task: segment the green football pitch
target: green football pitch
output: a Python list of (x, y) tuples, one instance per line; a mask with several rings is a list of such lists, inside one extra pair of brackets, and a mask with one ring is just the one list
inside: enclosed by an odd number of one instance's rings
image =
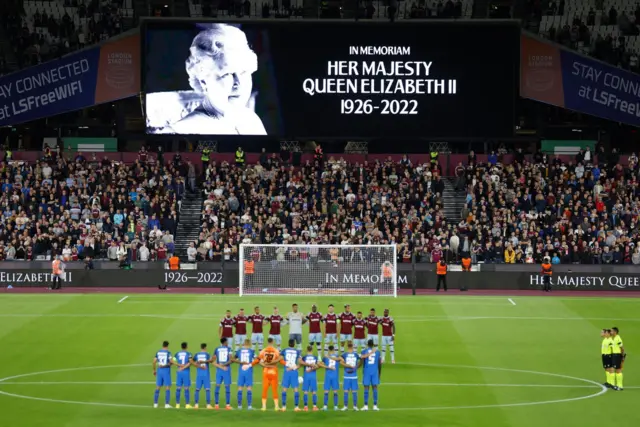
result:
[[(3, 426), (46, 426), (87, 427), (202, 425), (223, 422), (240, 427), (266, 424), (320, 426), (353, 423), (412, 426), (514, 426), (523, 427), (640, 425), (640, 413), (635, 406), (640, 394), (640, 376), (636, 362), (640, 344), (640, 298), (497, 297), (469, 296), (403, 297), (397, 299), (369, 298), (250, 297), (172, 294), (133, 294), (122, 300), (125, 294), (33, 294), (0, 296), (0, 410)], [(154, 385), (151, 363), (163, 340), (169, 340), (172, 352), (178, 351), (180, 342), (187, 341), (193, 353), (201, 342), (208, 343), (210, 352), (216, 347), (219, 321), (225, 310), (251, 309), (258, 304), (266, 314), (277, 304), (285, 313), (293, 302), (298, 302), (305, 313), (316, 302), (324, 313), (329, 302), (339, 307), (349, 301), (354, 311), (389, 308), (396, 322), (396, 364), (384, 363), (380, 391), (380, 412), (292, 413), (292, 392), (288, 412), (180, 410), (163, 408), (164, 394), (160, 397), (161, 408), (152, 408)], [(628, 355), (625, 368), (625, 391), (608, 391), (599, 384), (605, 381), (600, 359), (600, 328), (619, 326)], [(254, 407), (260, 407), (260, 390), (255, 390)], [(255, 381), (260, 381), (261, 371), (256, 368)], [(232, 402), (235, 407), (236, 393), (232, 388)], [(324, 373), (320, 372), (320, 391)], [(362, 388), (358, 399), (362, 407)]]

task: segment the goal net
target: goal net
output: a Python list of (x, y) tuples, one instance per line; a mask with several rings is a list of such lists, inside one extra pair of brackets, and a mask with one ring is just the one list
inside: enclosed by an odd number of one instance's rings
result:
[(350, 295), (397, 296), (397, 258), (395, 245), (276, 245), (242, 244), (240, 248), (239, 277), (239, 295), (280, 295), (284, 294), (307, 295)]

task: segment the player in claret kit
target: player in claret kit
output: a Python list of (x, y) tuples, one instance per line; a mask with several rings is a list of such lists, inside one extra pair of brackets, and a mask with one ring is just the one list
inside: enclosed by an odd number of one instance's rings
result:
[(318, 368), (318, 358), (313, 353), (313, 346), (309, 345), (307, 348), (307, 354), (301, 358), (300, 364), (304, 366), (303, 386), (304, 398), (304, 411), (307, 412), (308, 410), (309, 399), (308, 394), (312, 394), (313, 411), (318, 411), (317, 402), (317, 377), (316, 372)]
[(176, 362), (178, 366), (175, 397), (176, 399), (176, 409), (180, 409), (181, 393), (184, 389), (184, 394), (186, 407), (188, 410), (191, 406), (189, 405), (190, 399), (191, 376), (192, 354), (187, 349), (187, 343), (183, 342), (181, 345), (181, 351), (177, 352), (174, 357), (174, 362)]
[(317, 306), (314, 304), (311, 309), (311, 311), (306, 317), (309, 323), (309, 345), (314, 345), (314, 342), (319, 355), (321, 351), (322, 341), (322, 327), (323, 315), (317, 311)]
[(238, 388), (237, 395), (238, 409), (242, 410), (243, 391), (246, 389), (248, 410), (252, 410), (252, 397), (253, 375), (253, 362), (255, 359), (255, 353), (252, 348), (250, 340), (246, 339), (245, 340), (242, 348), (237, 350), (234, 358), (234, 362), (239, 363), (240, 367), (238, 377)]
[(170, 404), (171, 372), (171, 366), (173, 363), (171, 353), (168, 349), (169, 343), (168, 341), (164, 341), (160, 350), (156, 352), (153, 362), (153, 375), (156, 376), (156, 387), (154, 395), (154, 408), (158, 408), (158, 401), (161, 387), (165, 387), (165, 408), (171, 408)]
[(212, 363), (212, 359), (211, 354), (207, 352), (207, 345), (203, 343), (200, 351), (194, 355), (193, 359), (196, 366), (196, 385), (194, 403), (194, 408), (198, 409), (199, 405), (200, 389), (204, 388), (205, 390), (207, 409), (214, 409), (211, 405), (211, 398), (210, 387), (211, 383), (210, 370), (210, 363)]
[(225, 397), (226, 405), (225, 409), (231, 410), (230, 394), (231, 378), (231, 370), (229, 365), (232, 363), (232, 354), (231, 350), (228, 346), (228, 339), (225, 337), (220, 340), (221, 345), (214, 351), (214, 364), (216, 367), (216, 383), (214, 395), (215, 403), (215, 409), (219, 409), (219, 397), (221, 383), (225, 385)]
[(353, 343), (355, 348), (357, 352), (360, 352), (361, 348), (365, 349), (366, 345), (365, 329), (367, 324), (367, 320), (363, 318), (362, 312), (358, 311), (356, 317), (353, 321), (354, 339)]
[(380, 319), (380, 323), (382, 326), (382, 362), (384, 362), (388, 346), (390, 352), (391, 358), (391, 363), (395, 364), (394, 346), (395, 336), (395, 324), (393, 318), (389, 314), (389, 309), (384, 309), (384, 316)]
[(337, 316), (334, 312), (334, 307), (332, 303), (328, 307), (328, 314), (324, 317), (325, 327), (325, 335), (324, 346), (325, 354), (328, 350), (328, 346), (332, 344), (337, 348), (339, 348), (337, 337)]
[(281, 336), (281, 328), (284, 323), (284, 318), (279, 315), (279, 311), (277, 307), (274, 307), (274, 310), (271, 316), (266, 317), (265, 322), (269, 322), (270, 324), (269, 338), (271, 338), (277, 349), (280, 350), (282, 341)]
[(324, 404), (323, 411), (328, 411), (329, 391), (333, 391), (334, 410), (338, 410), (339, 374), (339, 362), (340, 358), (335, 354), (335, 348), (331, 345), (326, 356), (322, 360), (320, 366), (326, 369), (324, 384)]
[(234, 349), (238, 349), (242, 348), (246, 339), (247, 335), (247, 324), (250, 319), (246, 316), (243, 308), (241, 308), (238, 314), (234, 318), (235, 333), (234, 340)]
[(293, 387), (294, 395), (294, 411), (299, 412), (299, 379), (298, 372), (300, 355), (300, 351), (295, 348), (295, 340), (290, 339), (288, 343), (289, 347), (281, 351), (281, 362), (284, 366), (284, 371), (282, 385), (282, 412), (286, 411), (287, 401), (287, 390)]
[(368, 339), (374, 341), (374, 346), (378, 346), (379, 340), (379, 327), (380, 319), (376, 314), (376, 310), (373, 308), (371, 308), (369, 316), (366, 319), (367, 323), (367, 327)]
[(230, 344), (233, 340), (233, 330), (235, 323), (235, 321), (232, 315), (230, 310), (227, 310), (225, 315), (220, 322), (219, 327), (219, 338), (221, 341), (225, 337)]
[(257, 352), (262, 351), (263, 347), (264, 338), (263, 331), (263, 324), (265, 321), (265, 316), (260, 313), (260, 307), (256, 306), (254, 309), (254, 314), (248, 317), (252, 325), (251, 343), (254, 350), (257, 348)]
[(346, 304), (344, 307), (345, 311), (339, 315), (338, 319), (340, 322), (340, 343), (343, 347), (344, 351), (347, 351), (347, 343), (352, 341), (353, 327), (353, 323), (355, 316), (351, 312), (350, 305)]
[(373, 388), (373, 410), (378, 412), (378, 385), (380, 384), (381, 364), (381, 353), (374, 346), (373, 340), (369, 340), (367, 344), (368, 348), (362, 351), (361, 356), (363, 364), (363, 375), (364, 397), (364, 405), (362, 409), (364, 411), (368, 411), (369, 393), (370, 386)]
[(352, 342), (347, 342), (347, 350), (340, 359), (340, 364), (344, 366), (343, 375), (344, 406), (341, 411), (346, 411), (348, 408), (349, 391), (352, 393), (353, 407), (353, 411), (358, 411), (357, 401), (358, 395), (358, 382), (357, 369), (361, 366), (362, 362), (358, 353), (354, 350)]

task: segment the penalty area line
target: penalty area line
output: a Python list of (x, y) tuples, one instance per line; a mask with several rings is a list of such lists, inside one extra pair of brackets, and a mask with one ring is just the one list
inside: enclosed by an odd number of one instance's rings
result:
[(125, 296), (119, 300), (118, 301), (117, 303), (119, 304), (125, 301), (128, 297), (129, 296)]

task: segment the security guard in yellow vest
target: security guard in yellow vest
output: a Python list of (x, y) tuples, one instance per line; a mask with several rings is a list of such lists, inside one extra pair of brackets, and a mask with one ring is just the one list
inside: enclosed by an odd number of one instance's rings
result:
[(241, 168), (244, 166), (246, 159), (246, 155), (244, 151), (243, 152), (242, 147), (238, 147), (237, 151), (235, 153), (235, 158), (236, 166)]
[(432, 167), (437, 165), (438, 163), (439, 152), (435, 151), (431, 151), (433, 152), (430, 152), (430, 159), (431, 165)]
[(203, 148), (201, 157), (202, 165), (202, 174), (204, 175), (209, 164), (210, 160), (210, 156), (211, 150), (208, 148)]

